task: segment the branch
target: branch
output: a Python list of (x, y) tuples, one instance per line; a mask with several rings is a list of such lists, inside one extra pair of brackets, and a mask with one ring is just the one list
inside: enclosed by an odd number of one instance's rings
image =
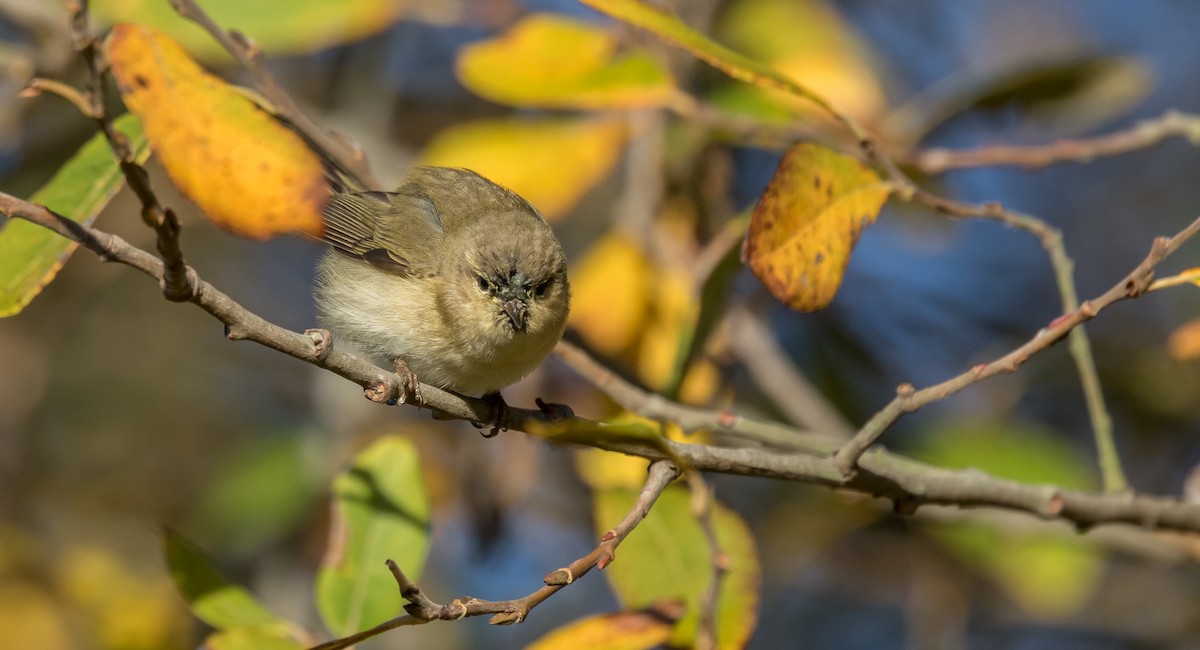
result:
[(1155, 267), (1188, 240), (1200, 232), (1200, 217), (1171, 238), (1160, 237), (1155, 240), (1146, 258), (1123, 279), (1103, 294), (1082, 304), (1078, 309), (1058, 317), (1027, 342), (1000, 358), (988, 363), (978, 365), (968, 371), (941, 383), (919, 390), (905, 383), (897, 391), (897, 396), (834, 455), (834, 462), (839, 471), (847, 474), (851, 472), (862, 455), (892, 423), (904, 414), (912, 412), (931, 402), (945, 398), (970, 385), (1001, 373), (1012, 373), (1034, 354), (1046, 349), (1063, 338), (1104, 309), (1119, 301), (1140, 296), (1150, 287)]
[(106, 64), (99, 44), (88, 25), (88, 6), (86, 0), (71, 0), (68, 4), (70, 15), (69, 22), (72, 42), (84, 61), (89, 73), (89, 83), (85, 94), (80, 96), (90, 104), (84, 114), (94, 120), (106, 138), (124, 176), (141, 203), (143, 221), (155, 231), (157, 249), (164, 263), (164, 271), (159, 281), (165, 297), (175, 303), (190, 300), (195, 288), (187, 271), (179, 241), (181, 223), (173, 210), (161, 206), (153, 190), (147, 172), (136, 160), (126, 138), (114, 128), (107, 106)]
[(195, 23), (206, 30), (251, 74), (260, 93), (271, 102), (274, 115), (287, 123), (320, 154), (327, 156), (340, 169), (354, 178), (364, 187), (370, 189), (380, 189), (380, 184), (371, 171), (362, 150), (330, 136), (307, 116), (269, 71), (260, 47), (246, 36), (235, 30), (226, 31), (219, 26), (192, 0), (170, 0), (170, 4), (180, 16)]
[[(1066, 252), (1061, 231), (1038, 218), (1005, 209), (998, 203), (972, 204), (941, 198), (910, 184), (908, 196), (911, 200), (922, 203), (951, 216), (991, 219), (1028, 232), (1036, 236), (1049, 257), (1060, 296), (1063, 314), (1077, 311), (1080, 307), (1073, 275), (1074, 263)], [(1106, 407), (1090, 343), (1084, 328), (1080, 327), (1070, 330), (1069, 349), (1082, 386), (1095, 441), (1105, 491), (1120, 492), (1128, 489), (1112, 434), (1112, 423)], [(905, 178), (901, 182), (912, 183)]]
[(406, 614), (354, 635), (322, 644), (310, 650), (340, 650), (399, 626), (422, 624), (437, 620), (458, 620), (468, 617), (491, 614), (490, 623), (494, 625), (508, 625), (522, 622), (532, 609), (594, 568), (603, 569), (614, 559), (615, 549), (646, 516), (658, 498), (678, 474), (677, 468), (668, 461), (659, 460), (650, 465), (648, 478), (633, 507), (620, 523), (603, 535), (600, 542), (592, 551), (563, 568), (559, 568), (544, 577), (545, 586), (521, 598), (502, 601), (489, 601), (472, 597), (460, 597), (446, 604), (438, 604), (426, 596), (419, 586), (407, 578), (395, 562), (389, 559), (387, 565), (399, 587), (401, 595), (409, 604), (404, 607)]
[(1200, 145), (1200, 115), (1185, 114), (1171, 110), (1156, 118), (1139, 122), (1130, 128), (1099, 136), (1081, 139), (1065, 139), (1043, 145), (1025, 146), (997, 145), (961, 150), (934, 148), (918, 152), (912, 162), (925, 173), (939, 174), (949, 170), (991, 166), (1021, 166), (1033, 169), (1066, 162), (1085, 163), (1101, 157), (1115, 156), (1151, 147), (1171, 138), (1183, 138), (1193, 145)]
[[(1200, 506), (1171, 498), (1140, 495), (1114, 495), (1065, 490), (1052, 485), (1030, 485), (994, 477), (977, 470), (954, 470), (936, 467), (876, 449), (863, 452), (850, 476), (840, 470), (830, 455), (835, 446), (822, 437), (775, 424), (757, 422), (726, 411), (710, 412), (685, 406), (648, 394), (608, 372), (591, 374), (600, 378), (596, 385), (620, 402), (644, 407), (643, 413), (693, 429), (712, 427), (717, 431), (752, 440), (774, 439), (786, 447), (808, 447), (808, 453), (757, 448), (728, 448), (663, 440), (649, 441), (588, 436), (572, 438), (572, 442), (653, 460), (680, 459), (689, 469), (788, 480), (842, 489), (888, 499), (899, 512), (909, 513), (924, 504), (1001, 508), (1069, 522), (1082, 529), (1109, 523), (1127, 523), (1155, 529), (1200, 532)], [(191, 301), (225, 324), (232, 340), (251, 340), (335, 373), (362, 386), (366, 397), (384, 403), (394, 399), (401, 378), (333, 346), (317, 332), (302, 334), (286, 330), (255, 315), (196, 276), (197, 291)], [(162, 262), (118, 237), (72, 221), (44, 208), (0, 192), (0, 213), (42, 225), (88, 248), (104, 260), (125, 263), (156, 279), (162, 278)], [(488, 401), (462, 396), (422, 384), (422, 405), (447, 418), (495, 424), (497, 415)], [(550, 410), (530, 410), (509, 406), (507, 425), (518, 431), (544, 431), (548, 424), (565, 430), (596, 431), (599, 423)], [(1156, 242), (1154, 257), (1164, 257), (1200, 228), (1200, 220), (1173, 239)], [(590, 360), (571, 345), (559, 344), (558, 353), (575, 367), (586, 367)], [(1051, 324), (1056, 336), (1083, 319), (1080, 313)]]

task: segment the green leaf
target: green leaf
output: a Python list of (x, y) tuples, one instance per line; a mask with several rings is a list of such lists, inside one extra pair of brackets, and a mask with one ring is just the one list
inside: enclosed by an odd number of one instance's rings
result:
[(1095, 55), (1040, 61), (988, 73), (973, 72), (950, 77), (921, 92), (888, 115), (882, 127), (891, 139), (905, 143), (916, 143), (934, 129), (956, 115), (971, 110), (998, 110), (1007, 113), (1015, 108), (1024, 112), (1030, 123), (1022, 126), (1027, 131), (1031, 125), (1066, 134), (1086, 132), (1127, 112), (1143, 100), (1155, 87), (1153, 71), (1141, 60), (1127, 56)]
[(353, 466), (335, 479), (331, 541), (317, 579), (317, 603), (319, 612), (327, 627), (337, 636), (347, 636), (404, 613), (398, 587), (384, 562), (393, 558), (410, 579), (419, 580), (429, 547), (429, 504), (421, 477), (417, 450), (411, 441), (399, 436), (387, 436), (379, 439), (357, 457)]
[(1027, 613), (1042, 620), (1061, 620), (1079, 611), (1094, 594), (1100, 583), (1104, 568), (1104, 553), (1086, 539), (1067, 532), (1044, 533), (1008, 531), (998, 526), (975, 522), (956, 522), (952, 524), (934, 524), (929, 527), (931, 534), (966, 563), (990, 577)]
[(912, 454), (916, 458), (941, 467), (958, 468), (974, 467), (990, 474), (1027, 484), (1048, 483), (1066, 488), (1087, 490), (1097, 487), (1095, 473), (1080, 451), (1049, 431), (1029, 425), (973, 420), (952, 420), (932, 427), (923, 434), (922, 441)]
[[(251, 38), (271, 56), (309, 52), (360, 39), (385, 29), (403, 14), (404, 4), (388, 0), (341, 0), (335, 3), (324, 0), (260, 0), (253, 2), (242, 0), (201, 0), (198, 4), (223, 29), (235, 29)], [(165, 31), (198, 58), (208, 61), (225, 61), (229, 58), (219, 44), (201, 27), (180, 17), (167, 2), (159, 0), (100, 0), (91, 3), (91, 12), (106, 27), (118, 22), (135, 22)]]
[(745, 217), (739, 217), (729, 222), (714, 241), (725, 241), (728, 248), (700, 284), (699, 310), (694, 320), (685, 323), (683, 332), (679, 338), (679, 347), (671, 376), (663, 392), (668, 399), (676, 399), (687, 370), (698, 356), (718, 323), (728, 301), (729, 290), (741, 267), (740, 245), (750, 220)]
[[(669, 645), (689, 647), (693, 644), (699, 619), (699, 599), (708, 587), (713, 576), (709, 544), (691, 510), (691, 494), (681, 486), (672, 486), (663, 493), (648, 515), (618, 548), (615, 560), (604, 572), (623, 606), (628, 609), (647, 608), (660, 601), (677, 601), (686, 604), (686, 613), (677, 625)], [(754, 539), (747, 525), (733, 512), (717, 502), (713, 515), (719, 545), (731, 563), (720, 590), (717, 616), (718, 648), (742, 648), (749, 638), (757, 618), (760, 566)], [(637, 490), (612, 489), (595, 492), (594, 501), (596, 525), (601, 534), (627, 514), (637, 499)]]
[(676, 16), (636, 0), (580, 0), (586, 5), (627, 23), (646, 30), (663, 40), (684, 50), (735, 79), (766, 88), (774, 88), (811, 101), (832, 113), (841, 113), (822, 96), (803, 86), (771, 67), (734, 51), (691, 29)]
[(236, 628), (215, 633), (206, 638), (202, 647), (203, 650), (303, 650), (308, 646), (295, 640), (285, 633), (261, 629)]
[[(23, 220), (9, 219), (0, 230), (0, 318), (17, 314), (50, 283), (78, 245), (45, 228)], [(73, 220), (90, 226), (98, 214), (124, 184), (124, 178), (104, 136), (97, 133), (29, 200)], [(139, 123), (134, 116), (127, 114), (115, 120), (115, 127), (127, 137), (136, 160), (140, 163), (148, 158), (150, 151)]]
[(613, 34), (592, 24), (553, 14), (532, 14), (519, 22), (504, 34), (466, 46), (458, 53), (456, 73), (463, 85), (480, 96), (498, 103), (546, 108), (575, 108), (587, 110), (662, 106), (671, 100), (676, 90), (672, 77), (663, 65), (647, 52), (637, 51), (616, 55), (617, 40)]
[(308, 515), (318, 492), (306, 462), (302, 438), (295, 434), (257, 437), (238, 449), (221, 463), (218, 473), (206, 486), (197, 503), (195, 525), (227, 546), (242, 552), (250, 552), (286, 534)]
[(175, 530), (166, 529), (163, 537), (166, 559), (170, 573), (177, 588), (195, 615), (209, 625), (220, 630), (239, 628), (267, 628), (284, 634), (290, 624), (266, 609), (246, 590), (225, 580), (205, 553)]

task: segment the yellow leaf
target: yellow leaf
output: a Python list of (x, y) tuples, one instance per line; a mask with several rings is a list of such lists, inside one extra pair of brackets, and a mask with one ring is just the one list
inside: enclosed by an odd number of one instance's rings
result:
[(115, 27), (106, 42), (106, 53), (126, 105), (142, 122), (147, 138), (173, 183), (213, 222), (237, 234), (262, 240), (285, 232), (304, 232), (318, 237), (322, 229), (320, 213), (328, 192), (322, 164), (301, 138), (252, 103), (242, 92), (201, 69), (181, 47), (164, 35), (143, 25), (121, 24)]
[(534, 121), (514, 119), (497, 119), (471, 122), (451, 127), (439, 133), (422, 154), (421, 164), (467, 167), (523, 196), (549, 219), (561, 216), (571, 210), (589, 189), (601, 181), (617, 162), (627, 137), (625, 122), (613, 119), (571, 119)]
[(875, 220), (889, 193), (889, 186), (881, 181), (876, 174), (853, 158), (811, 143), (799, 143), (787, 151), (754, 211), (742, 254), (743, 259), (776, 298), (800, 311), (812, 311), (825, 307), (834, 298), (849, 261), (850, 254), (863, 229)]
[[(836, 12), (825, 2), (817, 0), (744, 0), (731, 4), (721, 18), (718, 38), (756, 58), (762, 59), (788, 77), (843, 107), (850, 114), (861, 120), (874, 122), (887, 109), (884, 92), (869, 63), (869, 52)], [(742, 92), (766, 95), (759, 101), (780, 102), (791, 113), (799, 112), (809, 120), (818, 117), (811, 104), (784, 92), (740, 84), (736, 87), (723, 90), (727, 103)], [(736, 102), (751, 106), (752, 98), (737, 98)]]
[(59, 605), (42, 589), (24, 581), (17, 581), (13, 575), (0, 583), (0, 627), (3, 631), (6, 647), (19, 648), (36, 648), (40, 650), (66, 650), (76, 646), (69, 635), (69, 618)]
[(1167, 343), (1168, 350), (1172, 358), (1182, 361), (1191, 361), (1200, 358), (1200, 320), (1194, 320), (1180, 326), (1170, 334)]
[(178, 638), (187, 624), (182, 607), (166, 574), (141, 575), (125, 561), (108, 550), (95, 547), (73, 547), (60, 560), (63, 570), (59, 582), (60, 591), (86, 613), (90, 623), (91, 635), (102, 647), (150, 650), (177, 646), (171, 641)]
[[(699, 305), (691, 277), (684, 269), (661, 269), (655, 282), (654, 307), (653, 316), (644, 328), (640, 342), (637, 367), (639, 376), (650, 386), (660, 390), (671, 380), (681, 343), (680, 338), (690, 324), (694, 322)], [(679, 390), (679, 401), (694, 404), (707, 402), (718, 387), (720, 377), (717, 368), (705, 360), (698, 360), (685, 374)]]
[(620, 56), (616, 55), (617, 40), (610, 33), (591, 24), (552, 14), (533, 14), (515, 25), (507, 33), (462, 48), (457, 59), (457, 75), (464, 86), (486, 99), (503, 104), (549, 108), (573, 108), (588, 109), (653, 107), (666, 104), (676, 92), (673, 80), (665, 68), (646, 52), (633, 52)]
[(990, 556), (991, 569), (996, 579), (1027, 613), (1042, 620), (1062, 620), (1079, 611), (1095, 592), (1100, 582), (1103, 566), (1103, 555), (1088, 544), (1074, 538), (1032, 535), (1018, 540), (1009, 540), (1003, 550)]
[(630, 348), (640, 333), (648, 315), (652, 269), (641, 248), (628, 236), (615, 232), (598, 241), (579, 261), (571, 271), (572, 293), (572, 307), (569, 322), (589, 346), (605, 355), (616, 355)]
[(620, 20), (648, 31), (665, 41), (682, 49), (735, 79), (766, 88), (778, 89), (799, 97), (805, 98), (832, 113), (843, 112), (824, 97), (773, 68), (732, 50), (691, 29), (676, 16), (638, 0), (580, 0), (586, 5)]
[(643, 458), (592, 448), (577, 450), (575, 457), (577, 472), (581, 480), (594, 490), (620, 488), (638, 489), (645, 483), (649, 461)]
[(673, 624), (660, 616), (646, 612), (620, 612), (581, 619), (552, 631), (528, 646), (525, 650), (648, 650), (662, 645), (670, 638)]

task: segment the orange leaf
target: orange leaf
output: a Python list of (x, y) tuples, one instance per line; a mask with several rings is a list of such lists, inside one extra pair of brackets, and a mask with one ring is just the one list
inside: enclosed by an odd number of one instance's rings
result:
[(1180, 326), (1171, 333), (1168, 339), (1167, 345), (1170, 356), (1176, 360), (1185, 361), (1192, 361), (1200, 358), (1200, 320), (1194, 320)]
[(776, 298), (800, 311), (813, 311), (827, 306), (836, 293), (849, 261), (850, 254), (863, 229), (875, 220), (891, 189), (874, 172), (853, 158), (811, 143), (800, 143), (788, 150), (754, 211), (742, 254), (743, 259)]
[(302, 139), (250, 101), (240, 90), (205, 72), (180, 46), (164, 35), (146, 26), (123, 24), (115, 26), (104, 47), (126, 106), (142, 121), (147, 138), (173, 183), (214, 223), (239, 235), (261, 239), (288, 232), (304, 232), (318, 237), (322, 229), (320, 213), (328, 191), (321, 162)]

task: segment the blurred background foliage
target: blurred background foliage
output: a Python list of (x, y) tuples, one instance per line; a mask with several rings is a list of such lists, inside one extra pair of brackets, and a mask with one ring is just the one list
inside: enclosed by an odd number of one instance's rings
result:
[[(331, 481), (372, 438), (398, 432), (416, 442), (432, 510), (431, 552), (421, 584), (437, 600), (464, 594), (507, 599), (530, 591), (546, 572), (586, 552), (620, 507), (594, 522), (589, 489), (628, 482), (628, 463), (554, 447), (513, 432), (485, 443), (465, 423), (437, 423), (412, 410), (372, 408), (351, 384), (270, 351), (225, 341), (219, 324), (197, 310), (172, 306), (140, 275), (80, 254), (23, 314), (0, 322), (0, 628), (13, 648), (193, 648), (203, 633), (172, 588), (160, 554), (160, 524), (182, 530), (274, 611), (317, 630), (313, 583), (327, 541)], [(700, 308), (697, 270), (739, 232), (734, 216), (757, 198), (778, 161), (779, 143), (747, 141), (653, 109), (613, 111), (591, 66), (610, 70), (614, 58), (644, 84), (646, 107), (679, 101), (674, 85), (734, 115), (822, 131), (828, 126), (806, 106), (734, 81), (568, 0), (349, 1), (215, 0), (203, 3), (220, 24), (240, 29), (262, 44), (276, 73), (319, 121), (362, 143), (380, 178), (395, 179), (414, 162), (470, 165), (524, 193), (551, 218), (570, 255), (575, 298), (571, 334), (625, 374), (694, 403), (730, 406), (761, 417), (795, 419), (795, 405), (776, 393), (788, 378), (741, 325), (718, 327), (683, 374), (676, 364)], [(1087, 534), (1005, 513), (923, 509), (914, 517), (893, 517), (870, 500), (784, 483), (716, 476), (716, 493), (750, 527), (763, 570), (753, 647), (871, 648), (922, 647), (1186, 648), (1200, 643), (1195, 539), (1108, 529)], [(898, 4), (853, 0), (699, 0), (673, 4), (688, 23), (836, 100), (896, 147), (1031, 143), (1125, 126), (1169, 109), (1196, 110), (1200, 6), (1185, 2), (928, 0)], [(750, 274), (727, 265), (726, 291), (709, 292), (765, 330), (850, 423), (862, 423), (902, 381), (935, 382), (1013, 346), (1056, 316), (1058, 300), (1045, 256), (1032, 237), (989, 222), (956, 222), (894, 203), (862, 238), (837, 299), (825, 312), (798, 315), (774, 304)], [(1062, 227), (1084, 297), (1103, 291), (1141, 259), (1154, 235), (1173, 231), (1196, 215), (1200, 188), (1192, 179), (1200, 154), (1181, 141), (1147, 151), (1039, 172), (988, 168), (923, 179), (933, 190), (971, 201), (997, 200)], [(888, 444), (935, 463), (1093, 490), (1097, 485), (1084, 402), (1066, 349), (1056, 349), (1003, 376), (902, 420)], [(1168, 335), (1196, 312), (1197, 296), (1182, 290), (1116, 306), (1088, 325), (1127, 472), (1137, 490), (1177, 495), (1200, 456), (1200, 370), (1167, 347)], [(91, 134), (91, 125), (56, 97), (15, 98), (32, 75), (81, 81), (60, 2), (0, 1), (0, 184), (27, 197)], [(199, 219), (158, 174), (156, 188), (185, 218), (184, 253), (205, 278), (268, 319), (298, 331), (315, 324), (309, 293), (318, 245), (286, 237), (262, 245), (229, 236)], [(545, 602), (522, 626), (490, 629), (483, 619), (397, 630), (365, 647), (522, 647), (565, 622), (618, 608), (606, 581), (589, 577)], [(176, 21), (165, 0), (96, 1), (97, 20), (145, 22), (163, 27), (213, 70), (241, 84), (249, 81), (199, 30)], [(617, 414), (603, 398), (554, 360), (506, 395), (516, 405), (541, 396), (596, 418)], [(561, 65), (497, 90), (487, 54), (518, 58), (530, 15), (544, 12), (533, 24), (570, 51)], [(154, 245), (131, 197), (121, 194), (99, 223), (146, 249)], [(565, 106), (535, 80), (558, 74), (598, 87), (593, 104)]]

